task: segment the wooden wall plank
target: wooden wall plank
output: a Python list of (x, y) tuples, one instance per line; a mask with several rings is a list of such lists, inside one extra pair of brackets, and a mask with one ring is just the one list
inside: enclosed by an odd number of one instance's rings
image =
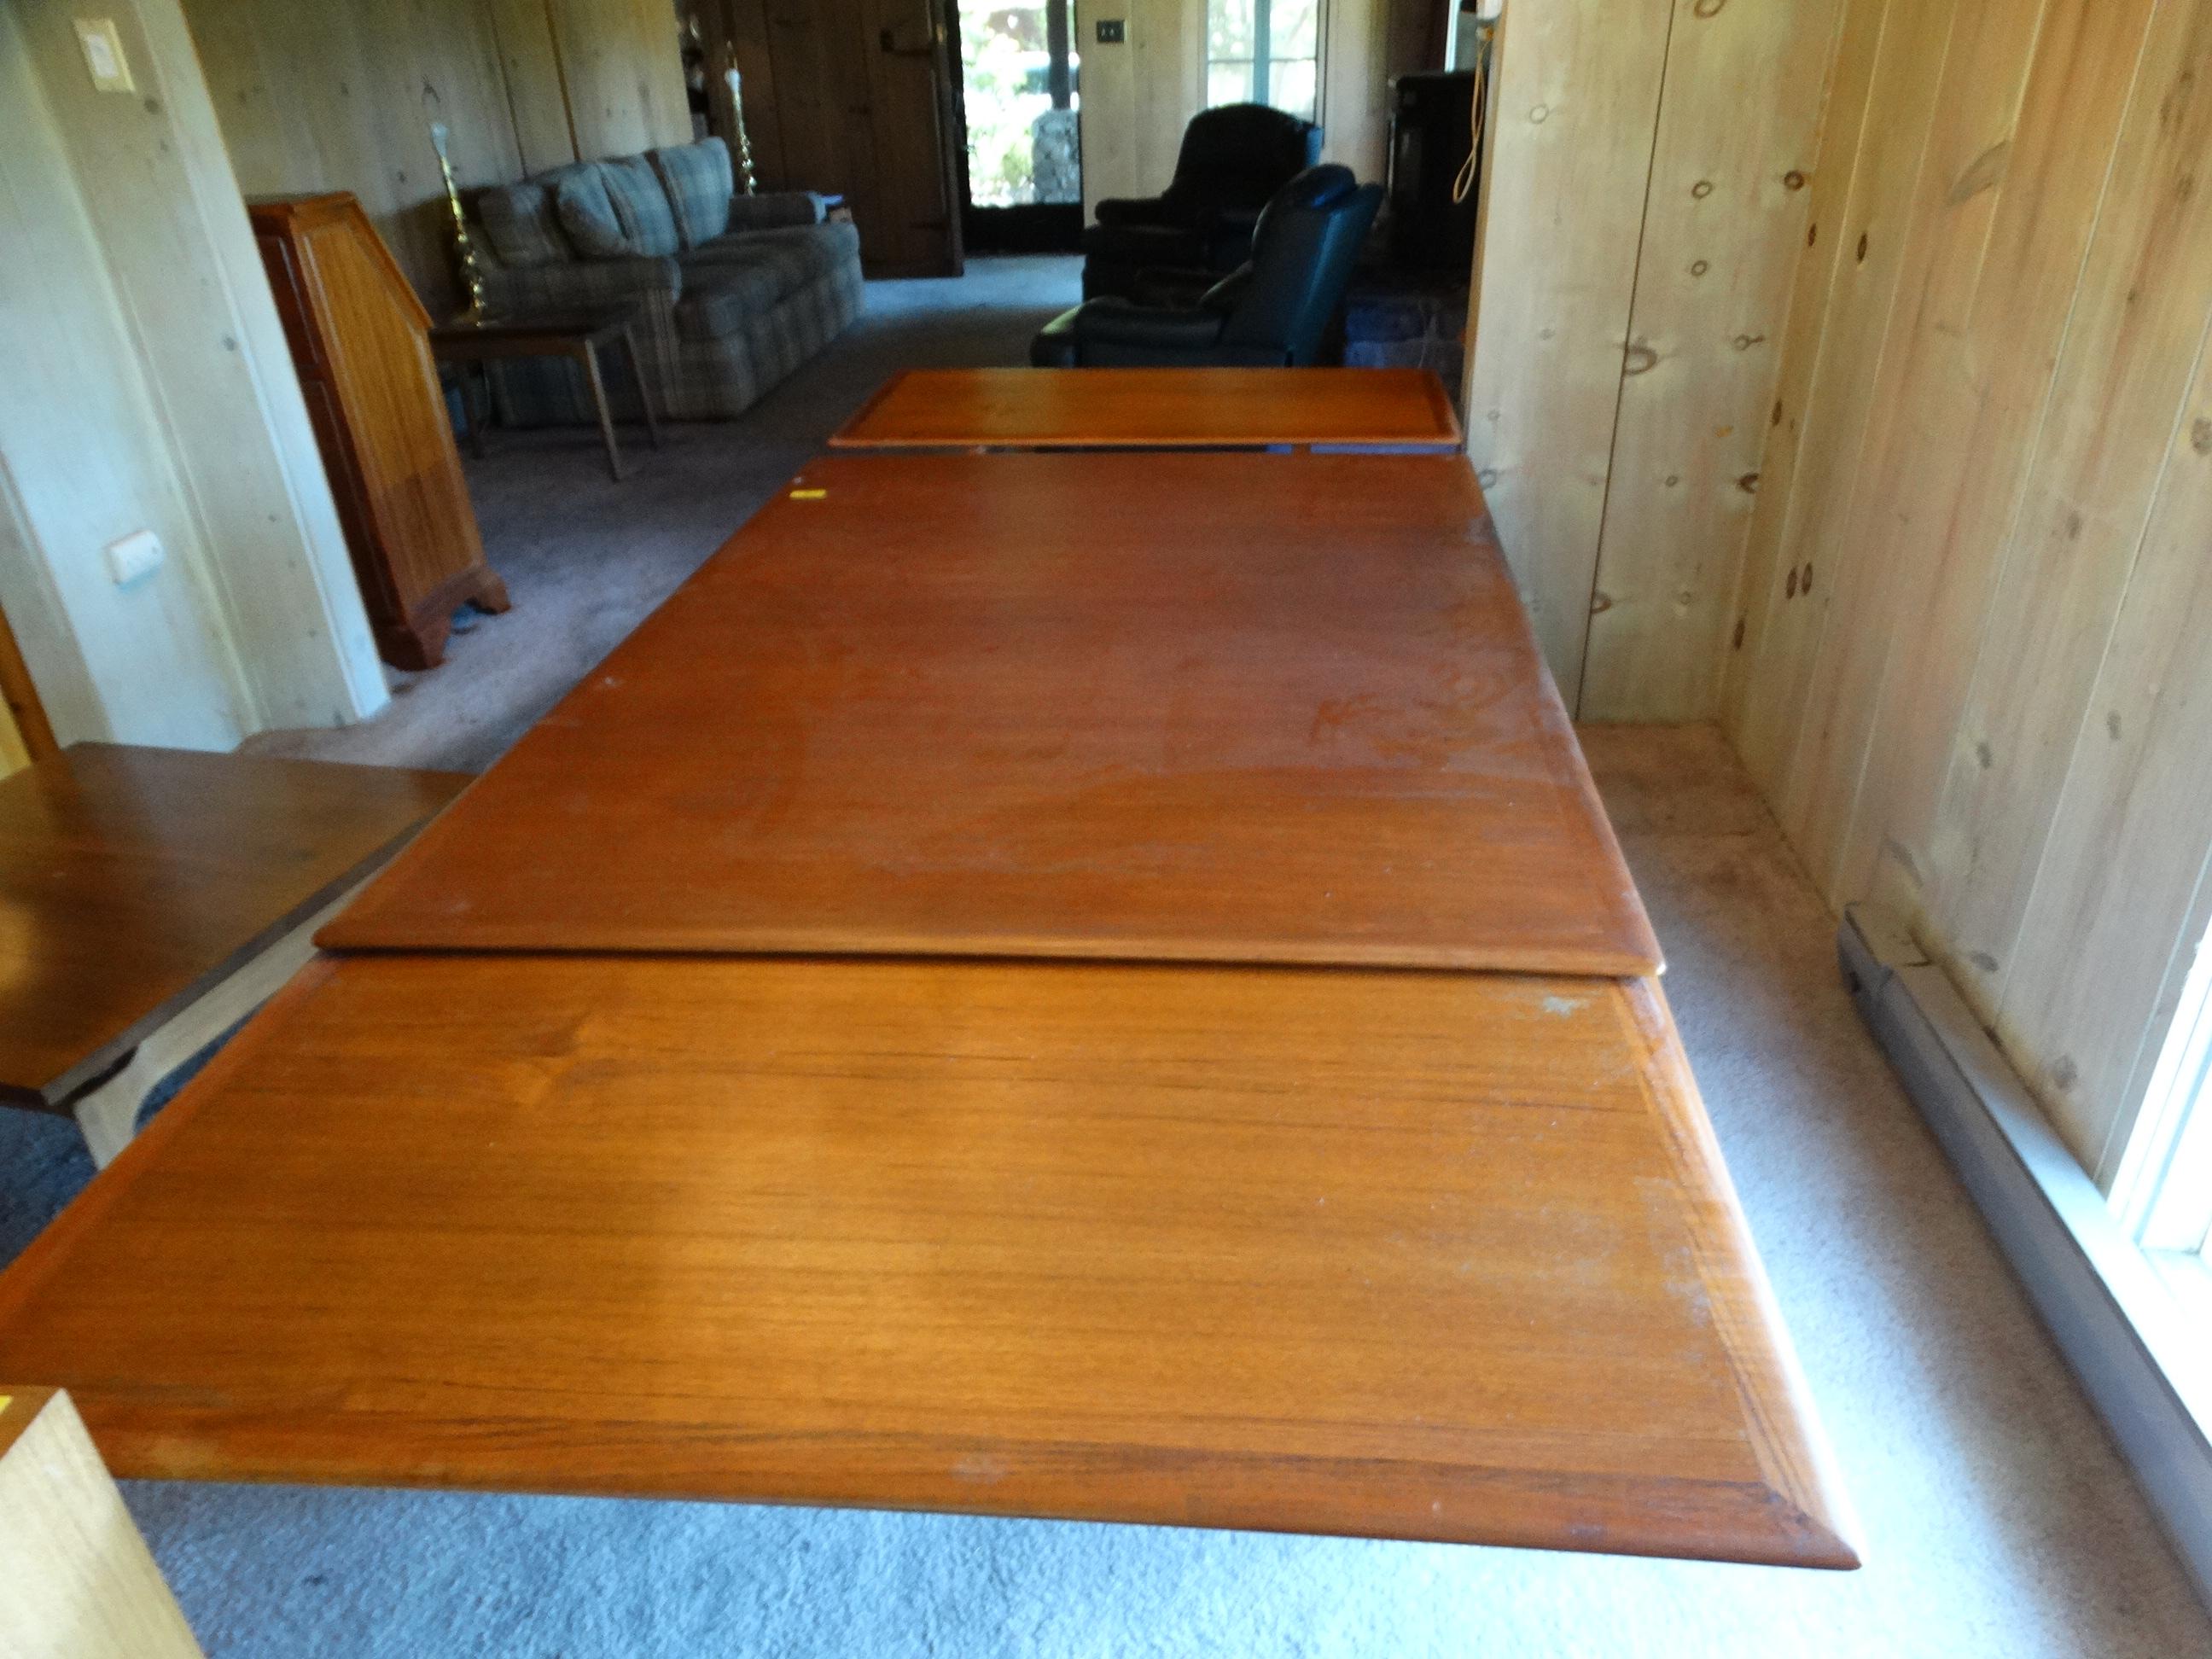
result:
[(1835, 539), (1838, 518), (1847, 512), (1866, 434), (1879, 361), (1905, 247), (1903, 228), (1917, 181), (1950, 23), (1948, 9), (1896, 0), (1852, 0), (1840, 42), (1789, 331), (1750, 532), (1737, 609), (1740, 629), (1728, 652), (1723, 717), (1740, 756), (1764, 788), (1777, 790), (1787, 767), (1811, 678), (1813, 649), (1836, 577), (1817, 556)]
[[(2114, 169), (2113, 152), (2152, 9), (2144, 0), (2091, 4), (2053, 0), (2040, 20), (2035, 66), (1996, 191), (1996, 208), (1959, 335), (1941, 343), (1976, 401), (1956, 401), (1925, 423), (1928, 441), (1911, 458), (1911, 489), (1891, 502), (1899, 523), (1899, 577), (1877, 628), (1887, 635), (1884, 674), (1868, 731), (1883, 735), (1869, 750), (1837, 860), (1835, 883), (1915, 911), (1934, 859), (1932, 819), (1997, 563), (2030, 479), (2034, 433), (2050, 405), (2051, 369), (2080, 313), (2083, 258)], [(1916, 629), (1925, 644), (1910, 653), (1899, 647)]]
[(1388, 65), (1392, 26), (1392, 0), (1335, 0), (1323, 8), (1319, 118), (1324, 129), (1323, 161), (1349, 167), (1360, 179), (1381, 181), (1385, 174), (1389, 111)]
[(634, 154), (653, 147), (689, 142), (691, 132), (674, 11), (667, 0), (548, 0), (578, 155), (585, 160)]
[(1571, 700), (1580, 685), (1637, 262), (1673, 5), (1669, 0), (1554, 0), (1542, 6), (1513, 8), (1500, 35), (1496, 149), (1488, 166), (1482, 276), (1470, 301), (1471, 360), (1465, 400), (1469, 453), (1498, 523), (1503, 545), (1554, 677)]
[(2090, 696), (2148, 522), (2153, 495), (2205, 331), (2212, 277), (2212, 191), (2198, 187), (2212, 137), (2212, 0), (2176, 0), (2156, 9), (2143, 48), (2144, 67), (2129, 109), (2028, 477), (2025, 501), (1984, 617), (1981, 651), (1948, 757), (1949, 768), (1929, 847), (1929, 913), (1950, 957), (2000, 988)]
[(524, 177), (577, 161), (576, 137), (570, 118), (547, 0), (488, 0), (520, 167)]
[(2064, 1135), (2103, 1185), (2111, 1185), (2140, 1102), (2140, 1085), (2171, 1006), (2163, 1007), (2203, 931), (2203, 892), (2212, 843), (2212, 352), (2200, 350), (2193, 387), (2169, 444), (2145, 537), (2065, 767), (2065, 782), (2004, 984), (1997, 1024), (2015, 1052), (2032, 1057), (2039, 1091)]
[(1668, 45), (1601, 540), (1580, 705), (1583, 718), (1691, 720), (1717, 712), (1725, 639), (1754, 500), (1792, 278), (1808, 215), (1823, 88), (1832, 58), (1841, 0), (1802, 0), (1790, 6), (1678, 4)]
[[(2021, 467), (2106, 167), (2093, 124), (2053, 123), (2049, 113), (2058, 98), (2123, 100), (2143, 0), (1966, 0), (1958, 8), (1907, 236), (1908, 245), (1875, 393), (1874, 416), (1848, 515), (1830, 563), (1837, 576), (1817, 650), (1813, 691), (1782, 798), (1780, 815), (1832, 902), (1843, 901), (1844, 854), (1894, 647), (1904, 629), (1910, 670), (1942, 672), (1935, 653), (1972, 651), (1972, 637), (1918, 631), (1946, 546), (2000, 538), (2018, 489)], [(1917, 856), (1885, 831), (1875, 839), (1909, 875)], [(2055, 33), (2076, 51), (2036, 56)], [(1969, 493), (1978, 507), (1961, 520)]]

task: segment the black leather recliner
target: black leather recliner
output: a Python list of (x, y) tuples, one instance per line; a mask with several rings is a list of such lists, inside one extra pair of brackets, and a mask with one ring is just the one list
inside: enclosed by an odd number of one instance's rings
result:
[(1150, 305), (1117, 297), (1093, 299), (1054, 319), (1034, 338), (1032, 364), (1044, 368), (1109, 367), (1304, 366), (1316, 362), (1382, 198), (1380, 185), (1358, 185), (1348, 168), (1330, 165), (1309, 168), (1286, 185), (1262, 211), (1248, 263), (1184, 305)]
[(1112, 295), (1134, 296), (1139, 273), (1149, 269), (1174, 267), (1226, 274), (1248, 258), (1258, 213), (1287, 180), (1319, 161), (1322, 129), (1270, 106), (1245, 103), (1205, 110), (1191, 119), (1182, 137), (1173, 180), (1163, 196), (1149, 198), (1108, 198), (1097, 204), (1097, 222), (1084, 233), (1084, 298)]

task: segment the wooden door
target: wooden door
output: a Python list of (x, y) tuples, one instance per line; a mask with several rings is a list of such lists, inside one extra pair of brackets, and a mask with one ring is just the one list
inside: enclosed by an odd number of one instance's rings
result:
[(946, 33), (939, 20), (938, 0), (858, 0), (866, 28), (865, 51), (875, 151), (881, 255), (884, 270), (910, 275), (957, 275), (963, 264), (951, 104), (952, 92)]
[(844, 196), (860, 231), (864, 265), (871, 276), (956, 276), (962, 268), (951, 106), (952, 82), (938, 0), (720, 0), (722, 63), (734, 60), (743, 76), (745, 120), (763, 189), (812, 190)]

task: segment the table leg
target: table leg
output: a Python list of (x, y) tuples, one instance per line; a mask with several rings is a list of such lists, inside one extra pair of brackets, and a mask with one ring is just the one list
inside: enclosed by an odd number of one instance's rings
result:
[(621, 336), (637, 389), (649, 441), (655, 449), (660, 448), (660, 439), (652, 391), (649, 386), (635, 338), (635, 326), (624, 325)]
[(491, 372), (489, 362), (479, 360), (474, 363), (464, 366), (462, 384), (466, 396), (465, 407), (470, 427), (472, 453), (481, 460), (486, 454), (485, 428), (488, 423), (492, 403)]
[(595, 347), (587, 340), (580, 346), (578, 356), (584, 369), (595, 408), (605, 448), (611, 475), (617, 483), (623, 477), (615, 429)]

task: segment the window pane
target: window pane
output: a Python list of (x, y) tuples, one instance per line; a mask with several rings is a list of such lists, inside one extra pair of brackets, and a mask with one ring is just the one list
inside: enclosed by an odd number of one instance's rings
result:
[(1253, 0), (1208, 0), (1207, 56), (1209, 59), (1250, 59), (1254, 51)]
[(1270, 66), (1269, 102), (1277, 108), (1311, 121), (1316, 109), (1316, 64), (1312, 58), (1292, 60), (1273, 60)]
[(1271, 58), (1290, 58), (1318, 57), (1321, 0), (1273, 0), (1270, 13), (1269, 51)]
[(1252, 65), (1248, 62), (1212, 62), (1208, 64), (1206, 92), (1208, 106), (1249, 101), (1252, 89)]

